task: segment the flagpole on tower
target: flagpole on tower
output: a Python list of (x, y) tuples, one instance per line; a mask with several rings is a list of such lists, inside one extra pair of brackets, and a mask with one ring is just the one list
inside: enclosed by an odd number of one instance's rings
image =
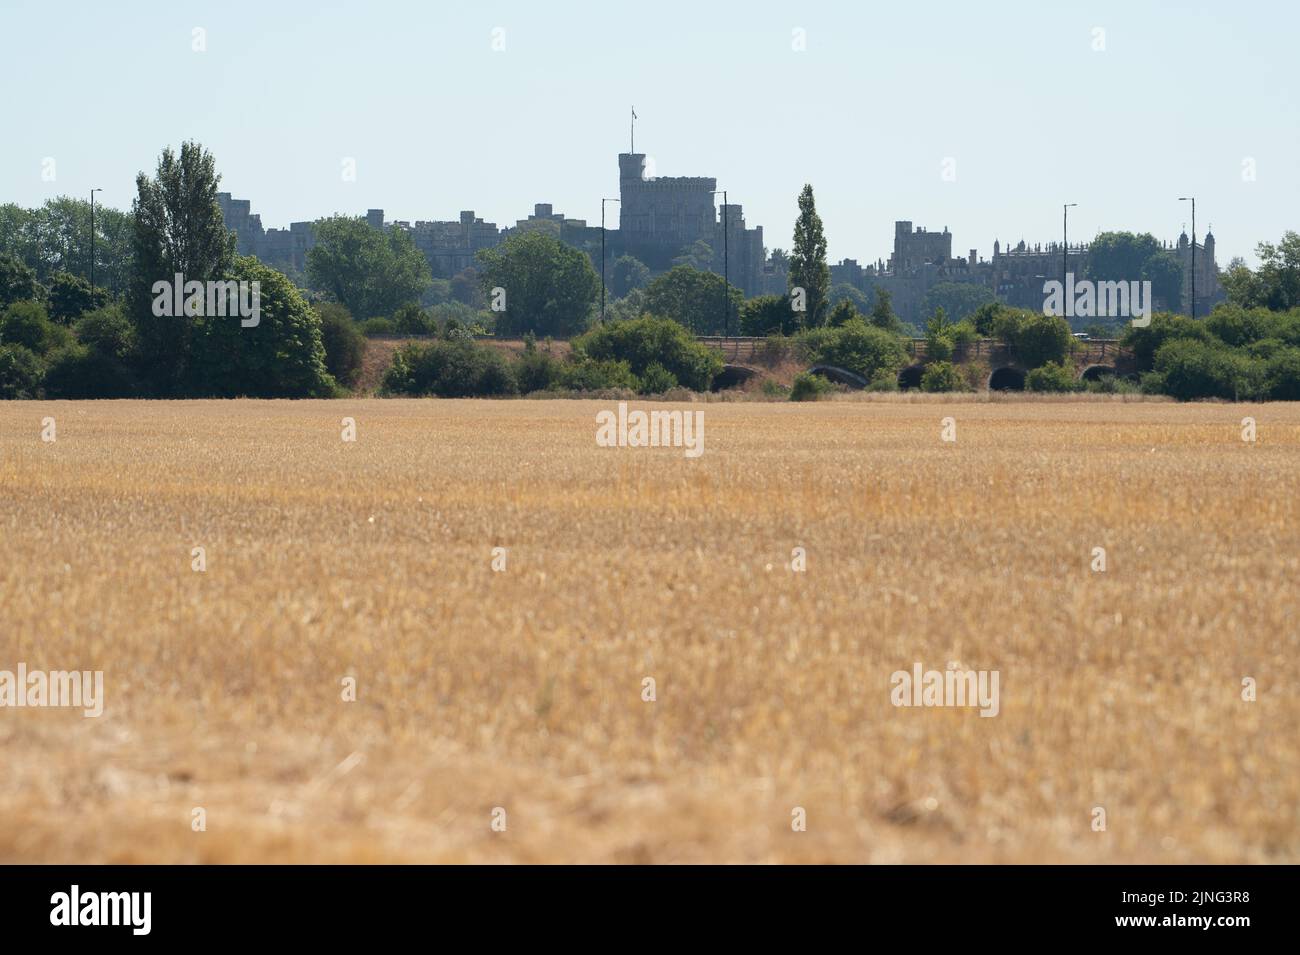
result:
[(633, 106), (631, 110), (631, 122), (630, 153), (635, 154), (635, 120), (637, 117)]

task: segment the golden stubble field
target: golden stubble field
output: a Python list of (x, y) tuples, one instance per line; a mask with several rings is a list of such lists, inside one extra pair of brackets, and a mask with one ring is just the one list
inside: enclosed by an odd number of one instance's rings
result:
[[(1296, 584), (1300, 568), (1300, 407), (1115, 402), (835, 401), (816, 404), (704, 403), (707, 451), (695, 461), (672, 449), (597, 448), (594, 415), (611, 401), (353, 401), (320, 402), (40, 402), (0, 404), (0, 669), (103, 669), (107, 702), (98, 720), (64, 709), (0, 709), (0, 862), (1295, 862), (1300, 856), (1300, 707), (1297, 703)], [(1000, 671), (1000, 713), (890, 705), (890, 675), (917, 663)], [(1258, 419), (1258, 442), (1241, 441), (1242, 416)], [(807, 572), (789, 570), (792, 547), (806, 548)], [(957, 442), (939, 440), (943, 416), (956, 418)], [(357, 442), (341, 441), (342, 417), (356, 418)], [(39, 440), (44, 416), (56, 418), (57, 441)], [(206, 548), (207, 572), (191, 570), (192, 547)], [(1107, 571), (1090, 570), (1093, 547), (1106, 548)], [(507, 548), (506, 571), (492, 571), (492, 548)], [(806, 810), (807, 831), (791, 831), (793, 808)], [(1242, 700), (1242, 678), (1257, 680), (1257, 700)], [(343, 678), (356, 678), (357, 701), (343, 701)], [(192, 831), (194, 808), (205, 810), (207, 831)], [(1094, 807), (1106, 810), (1106, 831), (1093, 831)], [(655, 702), (642, 701), (644, 678), (655, 679)]]

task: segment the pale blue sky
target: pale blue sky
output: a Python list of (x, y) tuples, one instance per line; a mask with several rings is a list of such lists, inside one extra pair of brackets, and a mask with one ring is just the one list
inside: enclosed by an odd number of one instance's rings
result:
[[(382, 206), (390, 219), (454, 219), (462, 208), (507, 226), (542, 201), (573, 217), (599, 222), (599, 198), (618, 195), (616, 153), (628, 149), (628, 109), (636, 104), (638, 149), (652, 156), (659, 175), (711, 175), (764, 231), (767, 246), (789, 246), (799, 187), (812, 182), (834, 262), (847, 255), (864, 263), (888, 256), (895, 219), (954, 232), (954, 252), (990, 255), (993, 242), (1057, 240), (1063, 202), (1072, 200), (1071, 237), (1084, 239), (1103, 229), (1149, 230), (1172, 240), (1190, 214), (1178, 195), (1198, 196), (1198, 232), (1213, 223), (1220, 264), (1300, 225), (1300, 70), (1294, 61), (1300, 6), (1292, 2), (796, 2), (328, 2), (0, 2), (0, 82), (3, 94), (0, 200), (36, 206), (50, 196), (102, 187), (101, 202), (127, 209), (137, 170), (152, 170), (161, 147), (195, 137), (215, 153), (225, 189), (250, 200), (266, 226)], [(341, 181), (342, 158), (356, 158), (356, 182)], [(206, 29), (206, 53), (191, 50), (194, 27)], [(45, 156), (55, 158), (56, 181), (40, 178)], [(806, 30), (807, 51), (792, 50), (793, 29)], [(955, 158), (956, 181), (941, 178), (944, 157)], [(1256, 181), (1243, 181), (1242, 162), (1254, 159)], [(496, 27), (504, 28), (505, 51), (491, 49)], [(1105, 52), (1093, 51), (1096, 27), (1105, 29)]]

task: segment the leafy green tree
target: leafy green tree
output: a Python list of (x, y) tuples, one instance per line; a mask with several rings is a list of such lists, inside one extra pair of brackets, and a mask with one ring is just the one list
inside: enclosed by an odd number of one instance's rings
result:
[(1075, 277), (1098, 281), (1133, 281), (1141, 279), (1148, 260), (1162, 252), (1161, 243), (1151, 233), (1107, 232), (1099, 235), (1090, 244), (1087, 258), (1086, 275)]
[(1073, 341), (1069, 323), (1063, 318), (1020, 309), (1002, 309), (996, 314), (994, 334), (1013, 349), (1018, 360), (1029, 370), (1052, 361), (1063, 364), (1072, 347)]
[(4, 309), (15, 302), (40, 299), (44, 291), (37, 280), (36, 273), (19, 259), (11, 255), (0, 255), (0, 310)]
[(675, 267), (680, 266), (688, 266), (697, 270), (706, 271), (711, 269), (715, 257), (715, 253), (711, 245), (700, 238), (689, 246), (685, 246), (680, 250), (679, 255), (672, 260), (671, 265)]
[(71, 343), (73, 339), (71, 332), (51, 321), (44, 305), (36, 301), (22, 301), (11, 304), (0, 318), (0, 343), (20, 345), (28, 349), (38, 356), (43, 356), (55, 349)]
[(1140, 279), (1151, 282), (1151, 292), (1153, 297), (1162, 300), (1169, 311), (1178, 311), (1181, 307), (1181, 290), (1184, 271), (1182, 264), (1174, 253), (1167, 251), (1162, 251), (1148, 258), (1142, 268)]
[(888, 290), (880, 286), (876, 286), (874, 292), (874, 301), (868, 319), (870, 325), (897, 334), (903, 334), (903, 324), (892, 308), (892, 295)]
[(228, 275), (235, 281), (260, 283), (260, 311), (257, 325), (246, 328), (238, 318), (205, 317), (197, 321), (189, 390), (195, 396), (289, 398), (330, 397), (336, 384), (327, 372), (319, 318), (293, 283), (283, 274), (251, 257), (237, 257)]
[(926, 324), (926, 357), (928, 362), (945, 362), (951, 360), (954, 350), (954, 344), (951, 324), (947, 320), (944, 309), (940, 307), (936, 309)]
[[(12, 204), (0, 205), (0, 255), (12, 255), (34, 271), (39, 282), (49, 283), (59, 271), (65, 271), (88, 280), (90, 276), (90, 203), (85, 199), (61, 196), (49, 200), (38, 209), (26, 210)], [(116, 295), (124, 293), (129, 285), (133, 224), (129, 215), (113, 208), (95, 204), (95, 286)]]
[(71, 325), (84, 313), (100, 308), (107, 304), (109, 297), (107, 291), (97, 286), (93, 291), (88, 282), (67, 272), (57, 272), (49, 286), (48, 297), (51, 317), (60, 324)]
[(321, 339), (325, 352), (325, 367), (329, 374), (340, 384), (349, 388), (354, 387), (359, 377), (366, 349), (366, 340), (355, 321), (345, 307), (337, 303), (323, 302), (314, 306), (320, 321)]
[(496, 296), (494, 289), (503, 290), (505, 309), (496, 311), (496, 334), (510, 336), (529, 332), (541, 336), (569, 336), (585, 327), (599, 298), (600, 279), (587, 255), (540, 231), (512, 234), (499, 246), (481, 251), (478, 255), (480, 266), (479, 285), (490, 304)]
[(806, 310), (803, 324), (807, 327), (815, 327), (823, 324), (828, 306), (830, 283), (830, 273), (826, 257), (827, 246), (821, 218), (816, 211), (813, 190), (810, 184), (805, 184), (799, 198), (799, 215), (796, 221), (789, 267), (788, 286), (793, 299), (796, 288), (803, 290)]
[(108, 357), (121, 361), (127, 361), (134, 355), (136, 344), (135, 329), (119, 304), (112, 304), (83, 314), (74, 327), (75, 336), (80, 343)]
[(185, 142), (178, 157), (170, 148), (164, 148), (153, 179), (142, 172), (137, 175), (137, 196), (134, 202), (133, 269), (127, 308), (137, 330), (143, 373), (151, 393), (162, 396), (184, 395), (195, 322), (191, 316), (157, 316), (153, 314), (154, 284), (163, 280), (170, 285), (180, 273), (186, 282), (220, 280), (234, 262), (236, 236), (227, 230), (216, 196), (220, 179), (212, 155), (195, 142)]
[(765, 337), (771, 335), (791, 335), (798, 329), (797, 314), (792, 310), (790, 300), (785, 296), (765, 295), (747, 299), (740, 309), (740, 329), (742, 334), (748, 336)]
[(1300, 234), (1288, 230), (1279, 243), (1260, 242), (1256, 250), (1260, 260), (1259, 269), (1252, 271), (1242, 263), (1236, 263), (1227, 270), (1221, 281), (1229, 302), (1247, 308), (1263, 307), (1273, 311), (1283, 311), (1300, 307)]
[(407, 231), (401, 228), (377, 229), (361, 217), (334, 216), (316, 221), (313, 228), (316, 243), (307, 255), (307, 274), (312, 286), (346, 307), (352, 315), (365, 318), (389, 315), (404, 303), (419, 301), (432, 282), (428, 261), (416, 247)]
[(479, 272), (473, 266), (469, 266), (453, 276), (449, 283), (450, 297), (452, 301), (477, 309), (486, 308), (488, 304), (480, 287), (480, 279)]
[(827, 319), (827, 325), (834, 327), (841, 326), (852, 320), (861, 318), (860, 314), (852, 301), (848, 299), (842, 299), (830, 308)]
[(842, 282), (831, 286), (828, 302), (831, 308), (845, 301), (850, 302), (856, 313), (865, 314), (870, 311), (869, 301), (864, 293), (855, 287), (847, 283)]
[(650, 272), (647, 266), (638, 259), (630, 255), (621, 255), (614, 261), (609, 281), (609, 293), (618, 299), (624, 297), (634, 290), (644, 288), (650, 281)]
[(987, 286), (962, 282), (940, 282), (931, 287), (926, 293), (922, 308), (923, 313), (932, 313), (941, 307), (952, 322), (960, 322), (974, 314), (979, 308), (994, 301), (994, 295)]
[(706, 391), (723, 366), (722, 358), (716, 350), (696, 341), (682, 325), (669, 319), (649, 316), (628, 321), (606, 322), (573, 341), (574, 356), (579, 360), (624, 361), (635, 375), (643, 377), (650, 375), (650, 366), (658, 364), (684, 387), (697, 391)]
[(738, 314), (743, 304), (742, 294), (736, 287), (726, 285), (723, 277), (711, 272), (698, 270), (688, 265), (679, 265), (655, 279), (646, 289), (645, 310), (654, 315), (670, 319), (701, 335), (720, 335), (726, 332), (727, 316)]
[(45, 369), (39, 357), (29, 349), (19, 344), (8, 344), (0, 343), (0, 400), (23, 400), (39, 398)]

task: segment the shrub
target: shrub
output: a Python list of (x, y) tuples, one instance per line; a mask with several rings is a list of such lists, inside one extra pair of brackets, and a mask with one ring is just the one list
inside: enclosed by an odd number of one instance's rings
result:
[(548, 390), (560, 384), (564, 371), (562, 363), (546, 352), (527, 348), (524, 353), (514, 364), (514, 374), (519, 392), (523, 394)]
[(198, 396), (223, 397), (303, 398), (332, 396), (338, 386), (326, 369), (319, 317), (288, 277), (250, 256), (236, 257), (229, 271), (230, 280), (260, 284), (260, 310), (257, 324), (245, 327), (239, 318), (210, 316), (195, 323), (191, 357), (187, 370), (189, 393)]
[(1014, 350), (1017, 357), (1026, 368), (1033, 369), (1049, 362), (1064, 364), (1073, 343), (1070, 327), (1065, 318), (1022, 310), (1004, 309), (995, 313), (993, 321), (995, 335)]
[(1206, 342), (1212, 341), (1212, 337), (1203, 322), (1193, 320), (1188, 317), (1159, 312), (1153, 316), (1149, 325), (1142, 327), (1129, 326), (1120, 343), (1132, 351), (1139, 371), (1146, 372), (1154, 368), (1156, 352), (1167, 342), (1176, 339), (1191, 339)]
[(1136, 394), (1142, 390), (1138, 384), (1132, 381), (1112, 375), (1106, 374), (1094, 380), (1086, 381), (1082, 383), (1083, 388), (1090, 393), (1111, 394)]
[(497, 350), (467, 341), (449, 341), (437, 340), (426, 343), (414, 343), (399, 349), (383, 381), (384, 392), (417, 396), (432, 395), (446, 398), (500, 396), (518, 393), (512, 370), (504, 357)]
[(791, 303), (788, 297), (775, 295), (762, 295), (746, 300), (741, 307), (739, 317), (741, 333), (748, 336), (759, 337), (793, 333), (798, 327), (797, 316), (791, 307)]
[(906, 349), (901, 339), (892, 333), (868, 324), (863, 320), (854, 319), (837, 328), (824, 327), (807, 330), (798, 336), (799, 347), (810, 361), (832, 365), (853, 371), (870, 380), (876, 378), (883, 372), (895, 374), (907, 361)]
[(1263, 373), (1265, 390), (1268, 398), (1275, 400), (1300, 401), (1300, 349), (1292, 348), (1285, 348), (1277, 351), (1264, 363)]
[(1260, 396), (1264, 390), (1264, 365), (1242, 353), (1236, 352), (1223, 345), (1192, 339), (1174, 339), (1161, 346), (1155, 356), (1155, 368), (1164, 392), (1180, 400), (1200, 398), (1248, 399)]
[(394, 330), (400, 335), (428, 335), (437, 333), (437, 322), (416, 304), (408, 303), (397, 309), (393, 315), (391, 320)]
[(564, 367), (561, 382), (562, 387), (576, 391), (592, 391), (616, 389), (640, 391), (641, 383), (626, 361), (596, 360), (588, 358), (579, 360)]
[(124, 361), (134, 353), (136, 344), (135, 329), (120, 307), (113, 305), (87, 312), (74, 325), (75, 338), (84, 345), (101, 354)]
[(45, 307), (37, 301), (21, 301), (9, 306), (0, 322), (0, 343), (21, 345), (40, 357), (53, 349), (72, 343), (72, 336), (69, 330), (50, 321)]
[(814, 401), (835, 390), (833, 384), (822, 376), (807, 372), (802, 372), (795, 376), (789, 397), (791, 401)]
[(929, 363), (923, 372), (921, 382), (921, 389), (926, 392), (955, 392), (964, 391), (968, 388), (966, 381), (960, 370), (950, 362), (943, 361)]
[(1055, 362), (1049, 362), (1029, 371), (1026, 378), (1026, 390), (1037, 392), (1064, 393), (1078, 390), (1078, 386), (1070, 368)]
[(396, 329), (392, 322), (388, 319), (380, 317), (374, 317), (361, 322), (359, 328), (363, 335), (368, 338), (389, 337), (396, 335)]
[(639, 390), (641, 394), (662, 394), (679, 386), (676, 377), (658, 362), (652, 362), (646, 369), (644, 373), (638, 376), (640, 380), (640, 386)]
[(50, 318), (58, 324), (70, 325), (83, 314), (106, 305), (109, 299), (107, 292), (99, 288), (92, 290), (88, 282), (65, 271), (56, 273), (51, 283), (48, 294)]
[(685, 327), (669, 319), (644, 316), (640, 318), (624, 321), (606, 322), (573, 341), (573, 348), (578, 360), (588, 358), (600, 361), (625, 361), (634, 375), (644, 376), (652, 364), (659, 364), (683, 386), (695, 391), (705, 391), (724, 365), (718, 352), (696, 341)]
[(44, 368), (38, 356), (25, 346), (18, 344), (0, 344), (0, 399), (32, 399), (40, 397)]
[(75, 399), (120, 398), (131, 397), (135, 391), (135, 382), (123, 362), (110, 355), (83, 345), (72, 344), (56, 350), (50, 354), (44, 380), (44, 389), (46, 398)]
[(366, 348), (366, 339), (344, 306), (333, 303), (323, 303), (316, 306), (320, 321), (321, 339), (325, 352), (325, 367), (338, 383), (353, 388), (359, 376)]

